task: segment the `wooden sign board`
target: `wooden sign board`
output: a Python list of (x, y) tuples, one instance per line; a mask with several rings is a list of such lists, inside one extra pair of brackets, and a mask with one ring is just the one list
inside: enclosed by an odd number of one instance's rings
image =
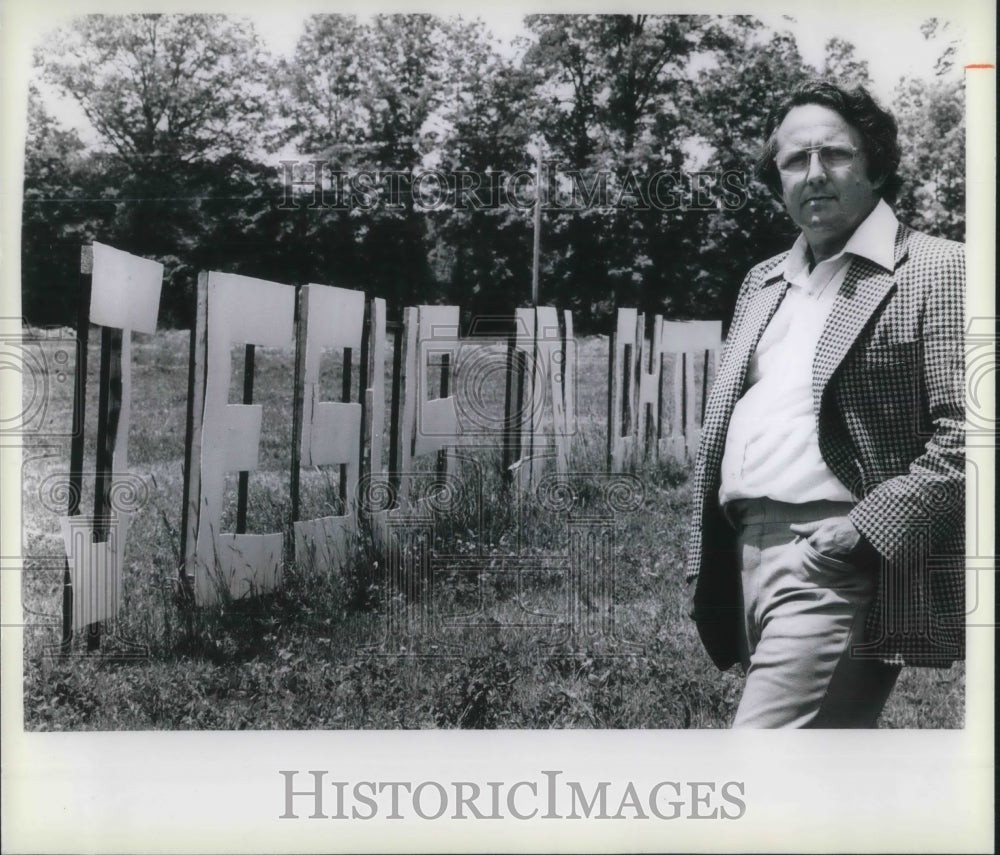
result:
[[(345, 348), (356, 354), (361, 348), (365, 317), (365, 296), (362, 292), (309, 283), (302, 288), (300, 295), (298, 354), (300, 386), (296, 394), (296, 422), (300, 425), (298, 454), (293, 456), (293, 484), (298, 485), (298, 472), (301, 468), (337, 465), (344, 467), (347, 476), (343, 479), (343, 514), (293, 521), (295, 560), (301, 565), (309, 565), (330, 571), (343, 569), (350, 557), (357, 531), (357, 512), (354, 506), (359, 479), (363, 405), (359, 402), (325, 400), (320, 384), (320, 364), (324, 348)], [(349, 361), (345, 360), (344, 370), (348, 377), (343, 388), (349, 388)]]
[[(637, 405), (636, 420), (636, 440), (644, 458), (654, 449), (661, 432), (661, 406), (663, 357), (662, 344), (662, 333), (663, 319), (658, 314), (654, 319), (652, 338), (647, 340), (643, 337), (639, 345)], [(643, 336), (644, 320), (638, 320), (637, 325), (637, 336)]]
[(411, 459), (435, 453), (455, 444), (458, 437), (458, 421), (455, 396), (451, 394), (435, 396), (430, 376), (431, 361), (440, 365), (447, 385), (448, 373), (453, 365), (459, 342), (459, 306), (419, 306), (417, 310), (418, 333), (416, 343), (416, 362), (415, 383), (407, 383), (406, 392), (415, 396), (413, 411), (415, 418)]
[(283, 533), (256, 534), (224, 533), (220, 530), (226, 472), (257, 469), (262, 411), (259, 405), (229, 404), (228, 397), (232, 371), (231, 350), (238, 343), (290, 349), (294, 346), (294, 287), (238, 275), (213, 272), (200, 276), (194, 350), (190, 463), (186, 487), (185, 571), (198, 603), (212, 603), (228, 597), (238, 598), (271, 590), (278, 586), (283, 556)]
[(163, 265), (95, 242), (93, 246), (93, 272), (90, 319), (94, 323), (108, 327), (145, 333), (155, 333), (163, 274)]
[(92, 515), (78, 514), (80, 482), (83, 459), (82, 428), (86, 397), (85, 361), (78, 366), (74, 422), (80, 426), (81, 434), (74, 438), (71, 465), (71, 503), (68, 516), (60, 520), (67, 563), (68, 590), (64, 598), (64, 651), (68, 646), (74, 632), (116, 617), (119, 609), (122, 571), (130, 510), (114, 497), (130, 494), (134, 487), (128, 475), (128, 441), (131, 407), (131, 331), (155, 332), (163, 273), (163, 265), (95, 242), (92, 247), (83, 247), (80, 271), (91, 280), (88, 313), (81, 316), (77, 333), (81, 351), (87, 350), (86, 317), (103, 327), (102, 334), (98, 420), (98, 440), (95, 500)]
[(695, 457), (700, 441), (701, 426), (710, 373), (713, 377), (721, 346), (721, 321), (679, 321), (661, 322), (659, 338), (659, 347), (662, 354), (675, 354), (671, 379), (672, 416), (658, 443), (658, 454), (680, 460)]
[(562, 330), (555, 307), (543, 307), (516, 309), (514, 347), (517, 361), (507, 368), (513, 375), (508, 382), (505, 421), (515, 434), (511, 449), (516, 451), (517, 459), (508, 464), (515, 481), (520, 487), (526, 489), (541, 476), (548, 465), (554, 462), (559, 473), (565, 474), (568, 468), (572, 437), (576, 426), (575, 382), (576, 355), (571, 313), (564, 310)]
[(609, 466), (611, 472), (620, 472), (633, 464), (636, 452), (636, 413), (638, 398), (638, 377), (641, 360), (640, 346), (643, 339), (642, 316), (633, 308), (619, 308), (611, 358), (609, 400)]

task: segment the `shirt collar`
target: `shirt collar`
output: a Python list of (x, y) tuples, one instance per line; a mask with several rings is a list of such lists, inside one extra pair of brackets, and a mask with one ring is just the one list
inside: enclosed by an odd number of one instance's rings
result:
[[(855, 230), (839, 254), (826, 261), (832, 261), (848, 253), (856, 256), (865, 258), (891, 272), (894, 267), (894, 251), (898, 220), (889, 205), (880, 198), (878, 203), (868, 216)], [(808, 245), (804, 234), (800, 233), (784, 261), (776, 267), (768, 278), (772, 279), (781, 276), (790, 281), (807, 269), (809, 264)]]

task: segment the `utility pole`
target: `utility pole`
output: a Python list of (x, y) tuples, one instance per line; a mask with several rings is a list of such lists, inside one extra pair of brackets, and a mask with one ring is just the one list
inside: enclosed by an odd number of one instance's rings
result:
[(541, 225), (542, 185), (542, 168), (543, 150), (541, 137), (536, 144), (537, 155), (536, 160), (535, 182), (536, 198), (534, 212), (533, 237), (532, 285), (531, 302), (533, 307), (538, 307), (539, 298), (540, 235)]

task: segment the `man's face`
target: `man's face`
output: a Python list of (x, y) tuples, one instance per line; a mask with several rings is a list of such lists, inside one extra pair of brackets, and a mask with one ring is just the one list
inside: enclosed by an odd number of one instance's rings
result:
[[(791, 109), (776, 131), (777, 153), (783, 200), (790, 217), (803, 231), (817, 261), (838, 253), (854, 231), (878, 203), (876, 192), (883, 179), (869, 180), (867, 155), (863, 150), (862, 135), (835, 111), (817, 104), (806, 104)], [(826, 147), (825, 151), (813, 151), (801, 156), (804, 150), (820, 146)]]

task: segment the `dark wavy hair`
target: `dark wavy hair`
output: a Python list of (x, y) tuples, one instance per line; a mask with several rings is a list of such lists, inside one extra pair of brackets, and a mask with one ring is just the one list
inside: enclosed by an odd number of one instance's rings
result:
[(780, 177), (774, 160), (777, 150), (775, 131), (787, 115), (794, 107), (810, 104), (820, 105), (836, 112), (861, 134), (868, 161), (868, 179), (873, 180), (884, 176), (884, 181), (876, 192), (888, 203), (894, 202), (902, 183), (897, 173), (900, 160), (897, 123), (894, 117), (879, 105), (871, 95), (861, 86), (846, 90), (829, 81), (815, 80), (803, 84), (770, 113), (765, 124), (766, 143), (754, 166), (754, 174), (777, 198), (782, 199)]

